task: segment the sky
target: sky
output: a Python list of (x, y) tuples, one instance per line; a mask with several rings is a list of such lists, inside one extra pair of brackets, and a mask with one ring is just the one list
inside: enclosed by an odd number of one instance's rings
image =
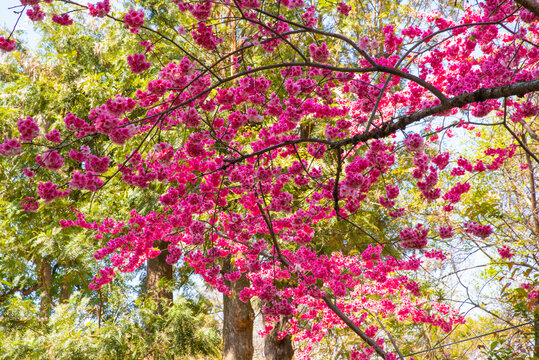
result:
[[(20, 0), (0, 0), (0, 29), (11, 32), (16, 23), (19, 16), (20, 15), (14, 12), (22, 10), (22, 7), (15, 7), (20, 5)], [(27, 41), (30, 48), (36, 48), (38, 42), (39, 34), (34, 31), (32, 26), (32, 22), (23, 14), (17, 26), (17, 30), (25, 31), (21, 39)]]

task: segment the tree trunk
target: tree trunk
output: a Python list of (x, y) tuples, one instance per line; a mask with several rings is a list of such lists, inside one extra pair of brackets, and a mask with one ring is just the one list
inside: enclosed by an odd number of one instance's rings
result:
[(156, 244), (161, 251), (160, 255), (152, 259), (148, 259), (147, 264), (147, 293), (149, 297), (158, 303), (158, 313), (163, 315), (164, 309), (173, 301), (173, 294), (171, 290), (168, 286), (159, 286), (160, 279), (164, 279), (166, 283), (173, 280), (173, 266), (167, 263), (166, 260), (168, 253), (167, 247), (169, 243), (162, 241), (157, 241)]
[[(252, 359), (254, 353), (253, 340), (253, 331), (254, 313), (250, 301), (242, 302), (237, 295), (242, 289), (249, 286), (249, 281), (243, 274), (240, 279), (235, 282), (226, 282), (226, 285), (235, 293), (230, 296), (223, 295), (223, 309), (224, 313), (223, 332), (223, 360), (248, 360)], [(232, 266), (230, 262), (230, 258), (227, 258), (223, 267), (224, 272), (230, 272)]]
[(52, 288), (52, 268), (50, 262), (46, 258), (42, 258), (38, 266), (39, 275), (40, 293), (40, 315), (41, 319), (48, 319), (50, 315), (52, 307), (52, 296), (51, 292)]
[(266, 360), (289, 360), (293, 359), (294, 355), (294, 350), (292, 346), (291, 337), (289, 333), (282, 339), (278, 340), (278, 334), (285, 330), (286, 319), (283, 319), (276, 324), (272, 331), (268, 334), (264, 340), (264, 352)]
[(69, 299), (72, 293), (72, 276), (67, 276), (67, 275), (62, 279), (62, 283), (59, 296), (59, 303), (63, 303), (68, 302)]

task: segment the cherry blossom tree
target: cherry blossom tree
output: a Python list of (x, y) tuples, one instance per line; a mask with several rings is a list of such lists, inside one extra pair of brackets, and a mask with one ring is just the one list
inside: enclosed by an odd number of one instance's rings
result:
[[(51, 21), (61, 27), (94, 22), (124, 22), (127, 36), (136, 36), (141, 42), (123, 64), (134, 74), (153, 74), (150, 81), (95, 106), (88, 114), (62, 114), (63, 126), (43, 134), (32, 113), (17, 121), (18, 136), (6, 136), (0, 147), (0, 155), (13, 158), (26, 151), (35, 153), (35, 161), (20, 171), (27, 178), (28, 196), (19, 206), (33, 212), (55, 201), (72, 199), (73, 216), (60, 221), (62, 226), (91, 230), (104, 246), (93, 256), (104, 264), (89, 286), (95, 290), (112, 281), (117, 272), (130, 272), (166, 252), (166, 263), (187, 262), (206, 282), (237, 303), (256, 298), (261, 302), (267, 333), (288, 348), (290, 339), (311, 343), (295, 356), (305, 357), (331, 328), (348, 328), (361, 340), (350, 351), (351, 359), (405, 359), (398, 342), (381, 320), (432, 325), (448, 333), (466, 320), (456, 309), (425, 297), (413, 275), (422, 272), (424, 257), (444, 262), (447, 255), (435, 249), (437, 243), (465, 234), (480, 239), (488, 238), (496, 229), (458, 211), (460, 202), (473, 186), (469, 179), (479, 173), (498, 171), (517, 149), (529, 150), (516, 133), (511, 146), (490, 148), (474, 160), (445, 151), (449, 147), (463, 146), (451, 135), (455, 127), (477, 133), (479, 127), (519, 124), (538, 113), (535, 92), (539, 90), (538, 5), (534, 0), (490, 0), (466, 6), (449, 19), (436, 12), (414, 14), (421, 22), (410, 26), (389, 25), (372, 38), (340, 26), (353, 9), (350, 4), (307, 4), (301, 0), (286, 0), (270, 3), (254, 0), (169, 2), (170, 28), (160, 29), (150, 22), (154, 9), (143, 5), (121, 13), (108, 0), (87, 4), (66, 0), (21, 0), (20, 12), (34, 21)], [(128, 219), (89, 219), (75, 201), (77, 193), (106, 193), (114, 181), (135, 188), (161, 187), (162, 193), (149, 212), (133, 208)], [(366, 240), (357, 251), (349, 251), (343, 237), (342, 251), (325, 249), (323, 231), (343, 222)], [(375, 211), (391, 225), (383, 239), (363, 227), (358, 218), (365, 211)], [(438, 221), (425, 223), (406, 199), (420, 196), (429, 215), (437, 214)], [(239, 358), (250, 349), (225, 343), (225, 358)], [(6, 52), (17, 50), (13, 35), (0, 38), (0, 49)], [(499, 255), (509, 257), (511, 249), (503, 246)], [(237, 326), (249, 327), (249, 316)]]

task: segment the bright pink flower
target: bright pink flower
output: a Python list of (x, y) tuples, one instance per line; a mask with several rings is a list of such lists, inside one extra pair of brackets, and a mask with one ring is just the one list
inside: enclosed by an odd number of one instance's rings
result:
[(194, 30), (191, 34), (196, 43), (207, 50), (212, 50), (216, 48), (220, 44), (225, 40), (222, 38), (217, 38), (215, 34), (212, 29), (212, 26), (208, 26), (203, 22), (199, 22), (196, 30)]
[(514, 255), (514, 254), (508, 246), (504, 245), (503, 247), (497, 249), (498, 252), (502, 259), (511, 259)]
[(85, 170), (99, 174), (101, 174), (107, 172), (109, 167), (110, 159), (106, 156), (102, 158), (100, 158), (94, 155), (88, 155), (88, 160), (85, 164)]
[(17, 126), (20, 134), (19, 140), (22, 142), (30, 142), (39, 135), (39, 128), (37, 124), (32, 117), (27, 117), (25, 120), (21, 119), (18, 121)]
[(13, 51), (16, 45), (16, 42), (12, 39), (7, 39), (3, 37), (0, 37), (0, 50), (4, 52), (8, 52)]
[(154, 145), (154, 159), (164, 163), (169, 163), (174, 155), (174, 148), (169, 144), (165, 142), (163, 142)]
[(52, 19), (52, 21), (60, 25), (67, 26), (68, 26), (73, 24), (73, 20), (71, 19), (67, 13), (64, 14), (60, 16), (56, 15), (58, 14), (53, 14)]
[(424, 141), (421, 135), (417, 134), (413, 134), (409, 135), (404, 142), (406, 146), (406, 149), (411, 152), (422, 152), (423, 150), (424, 145)]
[(90, 15), (94, 17), (100, 17), (100, 18), (104, 17), (110, 12), (111, 8), (110, 1), (108, 0), (104, 0), (100, 2), (98, 2), (94, 5), (95, 4), (88, 3), (88, 10)]
[(241, 0), (237, 2), (239, 3), (241, 8), (246, 9), (256, 9), (260, 7), (261, 5), (259, 1), (257, 0)]
[(194, 18), (200, 21), (204, 21), (208, 19), (210, 15), (212, 7), (212, 2), (210, 1), (204, 1), (200, 3), (197, 3), (189, 9)]
[(115, 144), (120, 145), (124, 145), (127, 140), (134, 136), (137, 132), (137, 128), (133, 125), (132, 124), (130, 125), (117, 128), (110, 133), (109, 136), (110, 140)]
[(132, 54), (134, 55), (129, 55), (127, 58), (128, 64), (132, 72), (136, 74), (141, 73), (147, 70), (151, 66), (151, 62), (146, 62), (146, 56), (143, 54), (137, 53)]
[(26, 176), (30, 178), (34, 177), (35, 175), (35, 173), (29, 169), (25, 168), (24, 167), (23, 171)]
[(348, 5), (342, 2), (339, 2), (337, 6), (337, 11), (346, 17), (349, 16), (350, 12), (352, 8)]
[(45, 18), (45, 14), (42, 10), (41, 12), (40, 6), (36, 4), (30, 9), (28, 9), (26, 13), (30, 20), (33, 21), (41, 21)]
[(440, 227), (439, 230), (439, 235), (441, 239), (445, 239), (453, 237), (453, 230), (452, 226), (448, 226), (450, 227)]
[(483, 225), (473, 222), (469, 223), (464, 223), (464, 227), (466, 231), (467, 232), (484, 239), (491, 235), (493, 231), (490, 225)]
[(120, 117), (122, 115), (127, 112), (131, 112), (135, 107), (136, 103), (133, 99), (124, 97), (118, 95), (112, 99), (108, 99), (106, 103), (106, 110), (112, 115), (116, 117)]
[(56, 150), (50, 150), (45, 152), (40, 156), (36, 156), (36, 161), (39, 165), (54, 171), (58, 170), (62, 167), (63, 163), (63, 159), (64, 160)]
[(394, 207), (396, 203), (395, 201), (390, 200), (383, 197), (379, 197), (379, 201), (381, 205), (387, 209), (390, 209)]
[(54, 143), (60, 143), (62, 142), (60, 130), (55, 129), (53, 130), (47, 134), (45, 134), (45, 138), (50, 141)]
[(392, 218), (398, 218), (404, 215), (405, 213), (405, 209), (403, 208), (399, 208), (399, 209), (392, 211), (388, 213)]
[(129, 11), (124, 17), (124, 22), (126, 26), (131, 33), (136, 34), (140, 32), (140, 28), (143, 26), (144, 22), (144, 11), (142, 10), (136, 11), (132, 8), (131, 7)]
[(7, 139), (1, 144), (0, 145), (0, 156), (8, 157), (9, 156), (16, 156), (20, 154), (21, 154), (21, 146), (20, 142), (16, 139)]
[(54, 199), (60, 197), (65, 197), (69, 195), (70, 189), (63, 191), (58, 190), (58, 186), (50, 181), (45, 183), (39, 183), (37, 190), (39, 196), (43, 199), (45, 203), (49, 203)]
[(419, 249), (424, 248), (427, 244), (428, 240), (427, 239), (427, 235), (429, 230), (424, 228), (422, 224), (418, 224), (415, 229), (409, 228), (403, 230), (398, 234), (401, 240), (400, 245), (404, 248), (415, 249)]
[(115, 270), (111, 267), (105, 267), (99, 271), (99, 276), (94, 277), (88, 287), (89, 287), (90, 290), (98, 290), (104, 285), (112, 281), (115, 274), (114, 271)]
[(87, 160), (87, 155), (82, 152), (79, 152), (74, 149), (70, 149), (69, 156), (72, 159), (77, 162), (81, 163)]
[(427, 258), (431, 258), (436, 259), (442, 261), (446, 259), (446, 257), (443, 253), (442, 251), (425, 251), (424, 253)]
[(469, 183), (459, 183), (456, 185), (445, 194), (444, 193), (443, 199), (453, 204), (459, 202), (461, 199), (461, 195), (469, 191), (471, 187)]
[(386, 193), (386, 197), (391, 200), (392, 200), (397, 198), (399, 194), (399, 190), (398, 186), (391, 184), (390, 184), (385, 187)]
[(326, 43), (322, 43), (320, 46), (316, 46), (314, 43), (309, 46), (309, 51), (312, 59), (316, 62), (324, 63), (328, 60), (330, 55), (327, 47)]
[(70, 130), (75, 131), (83, 129), (87, 124), (85, 121), (75, 116), (71, 113), (68, 113), (64, 119), (64, 123), (65, 123), (67, 129)]

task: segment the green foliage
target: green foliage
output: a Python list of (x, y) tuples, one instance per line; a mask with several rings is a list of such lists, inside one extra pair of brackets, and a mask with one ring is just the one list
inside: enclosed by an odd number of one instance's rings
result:
[(99, 322), (95, 314), (100, 310), (93, 305), (90, 298), (79, 292), (73, 293), (69, 302), (55, 307), (54, 315), (50, 319), (43, 321), (31, 316), (0, 320), (0, 359), (54, 359), (58, 360), (85, 359), (89, 360), (120, 359), (141, 359), (151, 355), (154, 359), (172, 359), (179, 360), (195, 357), (199, 359), (215, 358), (220, 350), (220, 335), (217, 329), (217, 324), (205, 315), (210, 309), (210, 305), (203, 300), (198, 302), (184, 300), (178, 301), (169, 307), (163, 315), (157, 315), (156, 304), (149, 301), (141, 303), (139, 307), (126, 307), (125, 298), (115, 290), (109, 294), (108, 316), (102, 318)]

